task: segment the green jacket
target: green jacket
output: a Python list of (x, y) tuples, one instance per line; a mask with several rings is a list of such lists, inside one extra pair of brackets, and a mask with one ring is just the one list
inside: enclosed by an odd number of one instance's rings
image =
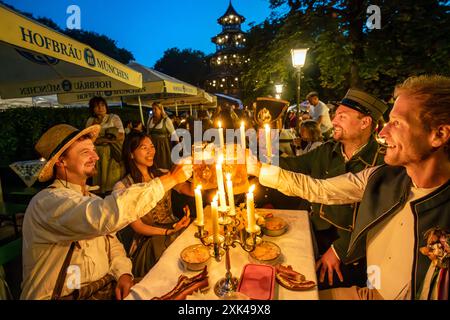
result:
[[(344, 262), (349, 263), (359, 260), (366, 255), (366, 240), (368, 231), (393, 215), (403, 208), (408, 198), (412, 183), (404, 167), (382, 166), (372, 173), (366, 186), (362, 200), (348, 252)], [(419, 297), (426, 273), (431, 262), (428, 257), (420, 253), (419, 249), (427, 244), (424, 235), (427, 230), (438, 227), (448, 232), (450, 228), (450, 180), (428, 195), (410, 203), (414, 218), (414, 255), (411, 278), (411, 290), (414, 299)], [(445, 290), (449, 290), (447, 281)]]
[[(323, 179), (337, 176), (349, 172), (356, 173), (372, 166), (384, 164), (384, 151), (372, 135), (365, 147), (356, 154), (346, 163), (341, 151), (341, 143), (333, 140), (327, 142), (313, 150), (301, 156), (284, 158), (279, 159), (280, 167), (290, 171), (303, 173), (315, 178)], [(341, 260), (346, 256), (351, 234), (354, 228), (359, 203), (344, 205), (324, 205), (316, 203), (312, 203), (312, 213), (311, 220), (316, 230), (324, 230), (329, 229), (332, 225), (336, 227), (339, 238), (333, 244), (334, 248)]]

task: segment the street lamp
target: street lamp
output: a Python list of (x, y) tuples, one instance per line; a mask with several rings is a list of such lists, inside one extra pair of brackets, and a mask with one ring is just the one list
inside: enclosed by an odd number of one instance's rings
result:
[(277, 84), (276, 83), (275, 88), (276, 96), (275, 94), (276, 99), (281, 99), (281, 95), (283, 90), (283, 84)]
[(293, 66), (293, 67), (297, 69), (297, 77), (298, 75), (297, 84), (297, 115), (300, 111), (300, 85), (301, 71), (301, 67), (303, 67), (306, 58), (306, 54), (309, 48), (305, 48), (307, 49), (291, 49), (292, 62)]

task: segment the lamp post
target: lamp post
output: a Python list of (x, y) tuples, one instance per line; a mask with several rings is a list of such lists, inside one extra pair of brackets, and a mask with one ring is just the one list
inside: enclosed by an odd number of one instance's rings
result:
[(281, 95), (283, 90), (283, 84), (277, 84), (276, 83), (275, 88), (276, 96), (275, 94), (276, 99), (281, 99)]
[(309, 48), (305, 48), (307, 49), (291, 49), (292, 63), (294, 68), (296, 68), (297, 72), (297, 78), (298, 76), (297, 83), (297, 115), (300, 111), (300, 89), (301, 69), (302, 68), (305, 62), (306, 54)]

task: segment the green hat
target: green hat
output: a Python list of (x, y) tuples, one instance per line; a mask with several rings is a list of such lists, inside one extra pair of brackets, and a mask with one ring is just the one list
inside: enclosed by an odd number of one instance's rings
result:
[(256, 103), (256, 111), (253, 117), (260, 127), (265, 124), (269, 124), (275, 122), (282, 117), (283, 114), (286, 110), (289, 103), (288, 101), (284, 100), (266, 97), (258, 97)]
[(355, 89), (349, 89), (346, 94), (344, 98), (339, 103), (348, 107), (370, 116), (376, 121), (381, 118), (388, 108), (387, 104), (381, 100), (365, 92)]

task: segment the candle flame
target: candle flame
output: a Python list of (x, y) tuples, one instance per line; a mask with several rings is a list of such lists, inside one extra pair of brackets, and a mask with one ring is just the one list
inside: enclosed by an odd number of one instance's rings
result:
[(218, 196), (219, 196), (217, 192), (213, 198), (212, 202), (218, 202)]
[(255, 185), (253, 184), (252, 184), (249, 189), (249, 193), (253, 193), (255, 189)]
[(231, 181), (231, 173), (226, 173), (226, 177), (227, 181)]
[(200, 184), (201, 185), (197, 185), (196, 190), (200, 191), (202, 189), (202, 185)]
[(263, 125), (265, 126), (265, 130), (268, 131), (270, 130), (270, 125), (268, 124)]
[(243, 127), (245, 127), (245, 122), (243, 120), (241, 123), (242, 128)]
[(223, 127), (221, 125), (221, 121), (219, 119), (218, 124), (219, 128)]

